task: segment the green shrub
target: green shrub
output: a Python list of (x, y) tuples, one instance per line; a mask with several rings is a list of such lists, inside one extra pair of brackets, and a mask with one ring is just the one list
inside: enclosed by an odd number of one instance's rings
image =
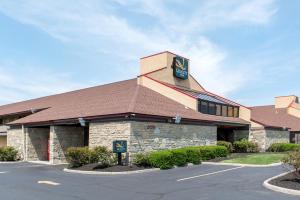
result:
[(98, 146), (91, 150), (90, 151), (90, 163), (100, 163), (98, 164), (102, 167), (106, 167), (111, 166), (114, 162), (114, 156), (113, 152), (106, 147), (102, 146)]
[(266, 150), (269, 152), (284, 152), (298, 150), (300, 149), (300, 144), (284, 143), (274, 143)]
[(231, 142), (223, 141), (218, 141), (217, 144), (217, 146), (223, 146), (227, 148), (228, 152), (231, 152), (229, 153), (233, 152), (233, 146)]
[(200, 153), (199, 148), (195, 147), (186, 147), (181, 149), (185, 150), (187, 158), (187, 163), (191, 163), (197, 165), (201, 164), (201, 157)]
[(200, 146), (202, 147), (198, 147), (200, 152), (201, 160), (205, 161), (221, 157), (226, 157), (229, 153), (226, 147), (222, 146)]
[(66, 158), (71, 168), (77, 168), (82, 166), (85, 165), (93, 163), (99, 163), (100, 168), (101, 167), (106, 167), (111, 166), (114, 162), (115, 161), (113, 152), (104, 147), (101, 146), (97, 147), (93, 148), (95, 149), (90, 149), (87, 147), (72, 147), (67, 150), (66, 154)]
[(174, 164), (175, 166), (182, 167), (187, 165), (187, 154), (185, 150), (183, 149), (173, 149), (175, 150), (171, 150), (172, 155)]
[(72, 147), (68, 149), (66, 153), (66, 158), (69, 163), (70, 167), (73, 168), (81, 167), (82, 166), (90, 163), (91, 157), (91, 151), (87, 148), (89, 147)]
[(156, 167), (162, 169), (170, 169), (174, 167), (174, 163), (173, 156), (172, 152), (168, 150), (162, 150), (164, 151), (159, 151), (150, 153), (149, 158), (150, 162), (153, 167)]
[(298, 151), (291, 152), (283, 158), (282, 162), (291, 166), (295, 169), (297, 174), (300, 175), (300, 150), (296, 150)]
[(149, 154), (141, 153), (139, 153), (135, 155), (134, 158), (133, 163), (137, 165), (137, 166), (150, 167), (151, 167), (150, 159), (149, 158)]
[(17, 160), (18, 152), (15, 148), (11, 147), (4, 147), (0, 148), (0, 161), (15, 161)]
[(258, 149), (258, 145), (256, 143), (249, 141), (246, 139), (242, 139), (241, 141), (237, 141), (233, 143), (234, 152), (239, 153), (254, 153), (259, 151)]

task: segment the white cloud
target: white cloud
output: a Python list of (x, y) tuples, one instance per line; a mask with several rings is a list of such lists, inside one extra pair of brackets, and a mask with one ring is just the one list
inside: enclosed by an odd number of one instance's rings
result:
[(43, 69), (40, 67), (25, 66), (23, 69), (14, 70), (15, 67), (12, 65), (0, 64), (0, 89), (1, 93), (0, 100), (0, 105), (11, 102), (14, 102), (29, 99), (33, 97), (39, 97), (52, 94), (60, 93), (84, 87), (85, 85), (77, 83), (71, 80), (70, 75), (66, 74), (57, 73), (47, 70)]
[[(246, 70), (240, 66), (228, 67), (228, 50), (221, 48), (202, 34), (206, 30), (227, 26), (246, 24), (266, 25), (276, 12), (273, 0), (221, 0), (195, 1), (190, 12), (179, 13), (177, 9), (169, 6), (186, 4), (186, 1), (180, 0), (173, 1), (167, 0), (145, 0), (141, 1), (135, 0), (130, 1), (118, 0), (113, 1), (129, 12), (153, 17), (157, 21), (147, 27), (132, 25), (131, 20), (127, 16), (118, 14), (112, 2), (90, 0), (82, 1), (69, 1), (65, 0), (57, 1), (46, 0), (42, 1), (35, 0), (17, 1), (0, 1), (0, 11), (9, 16), (23, 23), (34, 26), (46, 32), (51, 36), (67, 44), (75, 44), (82, 51), (92, 51), (119, 56), (120, 63), (124, 60), (136, 63), (139, 56), (164, 50), (171, 50), (191, 58), (193, 75), (209, 89), (224, 95), (241, 87), (250, 78), (239, 76)], [(29, 84), (27, 88), (15, 82), (15, 86), (30, 91), (33, 84)], [(41, 88), (39, 90), (56, 91), (55, 87)], [(54, 81), (48, 80), (42, 86)], [(36, 79), (35, 83), (42, 80)], [(6, 78), (14, 78), (10, 76)]]

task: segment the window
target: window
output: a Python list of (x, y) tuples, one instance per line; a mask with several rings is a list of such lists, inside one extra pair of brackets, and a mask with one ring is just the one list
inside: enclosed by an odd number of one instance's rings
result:
[(200, 107), (201, 110), (199, 111), (205, 114), (208, 114), (208, 103), (203, 101), (201, 101), (201, 109)]
[(4, 124), (3, 123), (3, 119), (0, 119), (0, 125)]
[(239, 116), (239, 108), (238, 107), (234, 107), (234, 117), (238, 118)]
[(222, 116), (227, 117), (227, 106), (226, 105), (222, 105)]
[(229, 106), (228, 109), (228, 117), (233, 117), (233, 107)]
[(216, 107), (215, 103), (209, 103), (209, 114), (214, 115), (216, 115)]
[(216, 107), (216, 115), (220, 116), (222, 114), (221, 111), (221, 105), (217, 104)]

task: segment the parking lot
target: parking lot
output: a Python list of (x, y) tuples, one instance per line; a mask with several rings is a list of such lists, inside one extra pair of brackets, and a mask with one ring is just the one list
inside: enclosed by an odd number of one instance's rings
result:
[(268, 178), (283, 172), (284, 170), (281, 166), (265, 168), (253, 168), (247, 167), (203, 165), (184, 168), (180, 168), (164, 171), (159, 171), (140, 174), (107, 176), (101, 175), (91, 175), (71, 174), (62, 171), (63, 166), (49, 166), (22, 162), (20, 163), (6, 164), (0, 163), (0, 186), (1, 199), (10, 200), (14, 199), (31, 200), (54, 200), (94, 199), (113, 200), (118, 199), (127, 200), (131, 199), (156, 200), (160, 199), (164, 200), (168, 199), (172, 200), (187, 199), (220, 199), (224, 200), (241, 199), (245, 200), (264, 199), (300, 199), (296, 197), (274, 192), (264, 188), (262, 185), (263, 181)]

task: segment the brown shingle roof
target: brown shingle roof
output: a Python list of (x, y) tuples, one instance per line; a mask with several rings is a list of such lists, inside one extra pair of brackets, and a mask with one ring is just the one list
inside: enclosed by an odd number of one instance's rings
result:
[(73, 119), (81, 117), (90, 117), (111, 115), (115, 114), (132, 113), (168, 117), (173, 117), (178, 113), (182, 118), (203, 121), (207, 121), (222, 122), (240, 124), (248, 124), (248, 122), (238, 118), (222, 117), (202, 114), (191, 109), (187, 109), (182, 105), (164, 96), (145, 87), (138, 85), (136, 79), (123, 81), (76, 91), (37, 99), (18, 103), (0, 107), (0, 115), (2, 115), (25, 111), (34, 108), (49, 108), (12, 122), (15, 124), (26, 124), (42, 122), (48, 122), (66, 119)]
[(275, 127), (290, 128), (290, 131), (300, 131), (300, 118), (290, 115), (287, 113), (287, 109), (282, 108), (280, 109), (276, 109), (274, 105), (270, 105), (272, 106), (262, 106), (252, 107), (251, 110), (252, 110), (251, 115), (251, 120), (252, 120), (266, 127)]

